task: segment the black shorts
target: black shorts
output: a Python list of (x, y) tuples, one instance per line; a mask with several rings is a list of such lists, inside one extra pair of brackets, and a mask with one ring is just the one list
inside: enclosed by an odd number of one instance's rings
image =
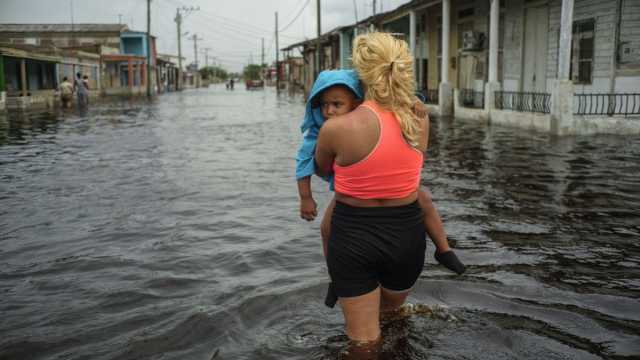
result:
[(331, 221), (331, 231), (328, 245), (327, 264), (335, 292), (340, 297), (351, 297), (363, 295), (381, 286), (386, 289), (396, 291), (403, 291), (411, 289), (422, 271), (425, 257), (426, 237), (422, 211), (417, 201), (409, 205), (394, 207), (354, 207), (337, 201)]

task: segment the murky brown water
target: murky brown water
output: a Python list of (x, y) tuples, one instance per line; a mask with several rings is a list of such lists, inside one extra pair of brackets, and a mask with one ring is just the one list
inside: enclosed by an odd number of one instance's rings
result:
[[(93, 105), (87, 113), (33, 113), (0, 118), (0, 359), (210, 359), (217, 353), (216, 359), (334, 359), (346, 344), (340, 311), (322, 305), (327, 276), (320, 245), (318, 220), (310, 225), (297, 217), (297, 196), (293, 173), (303, 106), (301, 98), (277, 97), (272, 90), (248, 92), (217, 87), (160, 96), (154, 101), (112, 101)], [(433, 123), (431, 145), (424, 174), (454, 245), (469, 271), (459, 278), (434, 263), (431, 242), (424, 272), (410, 300), (423, 310), (385, 325), (382, 359), (620, 359), (640, 356), (640, 138), (607, 136), (558, 139), (519, 130), (486, 127), (445, 118)], [(323, 209), (331, 195), (320, 181), (314, 181), (314, 192)]]

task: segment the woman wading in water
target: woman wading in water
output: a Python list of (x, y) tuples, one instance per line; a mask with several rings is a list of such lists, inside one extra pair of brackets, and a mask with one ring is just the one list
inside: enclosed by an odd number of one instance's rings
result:
[(327, 256), (327, 264), (333, 287), (342, 309), (346, 325), (346, 332), (352, 344), (350, 351), (356, 351), (360, 347), (372, 352), (381, 342), (380, 317), (396, 311), (402, 306), (422, 271), (425, 255), (425, 229), (422, 210), (417, 200), (423, 162), (428, 140), (428, 119), (417, 117), (412, 110), (415, 102), (412, 60), (406, 43), (384, 33), (371, 33), (356, 37), (353, 49), (353, 63), (365, 88), (365, 102), (352, 112), (326, 121), (319, 134), (315, 157), (319, 175), (334, 174), (336, 204), (332, 217)]

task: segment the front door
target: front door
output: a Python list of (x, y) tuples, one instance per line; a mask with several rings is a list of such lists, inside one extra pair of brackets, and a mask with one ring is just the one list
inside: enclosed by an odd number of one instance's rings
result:
[(525, 92), (546, 92), (546, 70), (547, 48), (548, 14), (548, 6), (538, 6), (525, 9), (524, 59), (523, 60), (523, 72), (522, 76), (523, 82), (523, 86), (522, 90)]

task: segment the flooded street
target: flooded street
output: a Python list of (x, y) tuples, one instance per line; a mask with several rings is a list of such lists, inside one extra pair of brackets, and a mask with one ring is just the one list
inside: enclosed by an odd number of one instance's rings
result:
[[(337, 359), (346, 342), (341, 311), (324, 307), (324, 293), (328, 277), (322, 253), (318, 219), (311, 224), (299, 219), (294, 157), (300, 138), (298, 126), (305, 109), (302, 97), (276, 96), (274, 89), (247, 92), (239, 86), (232, 93), (220, 86), (163, 95), (150, 102), (143, 100), (111, 100), (91, 105), (88, 113), (67, 112), (12, 114), (0, 118), (0, 359)], [(386, 325), (383, 359), (632, 359), (640, 356), (640, 138), (607, 136), (560, 138), (448, 119), (433, 121), (430, 146), (423, 174), (456, 252), (469, 269), (460, 278), (435, 263), (431, 241), (424, 270), (409, 301), (424, 310)], [(332, 197), (325, 184), (314, 178), (313, 191), (322, 211)]]

